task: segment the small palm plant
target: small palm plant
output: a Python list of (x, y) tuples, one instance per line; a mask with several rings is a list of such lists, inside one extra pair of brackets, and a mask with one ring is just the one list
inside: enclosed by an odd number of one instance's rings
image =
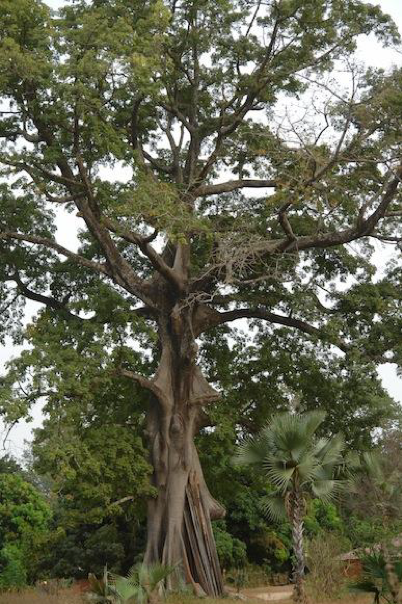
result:
[(327, 501), (334, 497), (346, 481), (340, 479), (345, 466), (343, 451), (345, 447), (343, 436), (338, 434), (330, 438), (316, 438), (316, 431), (325, 419), (325, 412), (316, 411), (303, 414), (281, 414), (274, 416), (270, 423), (256, 437), (246, 439), (238, 448), (236, 459), (237, 463), (246, 464), (259, 464), (270, 482), (275, 488), (274, 492), (263, 499), (262, 504), (263, 511), (272, 519), (277, 520), (287, 516), (292, 526), (292, 541), (294, 556), (294, 601), (298, 603), (307, 602), (304, 585), (305, 559), (303, 537), (303, 523), (306, 510), (306, 499), (308, 495)]
[[(350, 584), (350, 588), (352, 592), (372, 593), (374, 598), (373, 604), (380, 604), (385, 601), (388, 604), (394, 604), (395, 598), (392, 581), (390, 585), (390, 580), (388, 567), (389, 561), (384, 557), (384, 553), (381, 551), (367, 554), (361, 558), (363, 571), (361, 579)], [(402, 560), (395, 558), (392, 559), (393, 571), (396, 579), (401, 583), (402, 581)]]
[(106, 566), (105, 566), (102, 578), (98, 579), (95, 575), (89, 574), (88, 578), (89, 586), (89, 590), (86, 595), (86, 599), (95, 604), (114, 604), (117, 600), (117, 594), (113, 588), (109, 581), (109, 574)]
[(158, 564), (147, 565), (143, 564), (137, 564), (131, 568), (127, 576), (122, 576), (109, 573), (105, 570), (103, 579), (99, 580), (92, 576), (90, 578), (90, 584), (91, 590), (88, 595), (88, 600), (101, 604), (155, 604), (160, 601), (160, 596), (164, 594), (164, 584), (169, 575), (176, 569), (174, 567)]

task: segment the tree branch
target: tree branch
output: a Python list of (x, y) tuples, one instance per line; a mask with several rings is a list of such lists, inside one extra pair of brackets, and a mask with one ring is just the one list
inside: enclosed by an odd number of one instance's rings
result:
[(18, 270), (9, 278), (17, 283), (17, 288), (20, 293), (25, 297), (32, 300), (42, 304), (49, 308), (59, 311), (61, 311), (71, 318), (78, 319), (80, 320), (82, 318), (72, 313), (71, 313), (67, 307), (61, 302), (54, 298), (50, 296), (46, 296), (33, 291), (26, 285), (23, 282), (20, 276)]
[(43, 246), (49, 248), (81, 265), (96, 271), (109, 277), (113, 277), (106, 265), (94, 262), (67, 249), (56, 242), (43, 237), (19, 233), (13, 232), (0, 232), (0, 239), (13, 239)]
[(327, 341), (336, 346), (344, 352), (348, 352), (348, 346), (339, 340), (329, 339), (327, 335), (317, 328), (303, 320), (288, 316), (279, 315), (262, 308), (248, 309), (250, 308), (242, 308), (224, 312), (215, 311), (209, 315), (207, 327), (203, 331), (215, 326), (243, 318), (252, 319), (261, 319), (273, 323), (291, 327), (324, 341)]
[(150, 261), (155, 270), (165, 277), (167, 281), (176, 287), (180, 292), (183, 288), (184, 284), (178, 273), (166, 263), (161, 255), (149, 244), (149, 238), (145, 238), (138, 234), (126, 229), (110, 218), (103, 217), (102, 222), (108, 229), (121, 237), (126, 241), (137, 245), (139, 248)]
[(246, 179), (236, 180), (220, 183), (200, 186), (193, 192), (194, 196), (199, 197), (223, 193), (245, 188), (273, 188), (277, 186), (276, 181), (272, 180)]
[(152, 380), (145, 377), (135, 372), (122, 368), (118, 368), (118, 372), (121, 376), (126, 377), (134, 381), (143, 387), (153, 392), (156, 390), (155, 386)]
[(394, 199), (401, 181), (402, 175), (402, 165), (400, 165), (397, 170), (394, 177), (389, 183), (382, 198), (375, 211), (365, 219), (360, 216), (357, 221), (357, 225), (339, 232), (331, 232), (316, 236), (304, 236), (296, 238), (293, 243), (289, 243), (289, 239), (276, 241), (271, 241), (267, 242), (267, 249), (270, 253), (289, 252), (296, 250), (300, 251), (312, 248), (331, 247), (347, 243), (361, 238), (365, 236), (370, 236), (379, 222), (386, 216), (387, 209)]

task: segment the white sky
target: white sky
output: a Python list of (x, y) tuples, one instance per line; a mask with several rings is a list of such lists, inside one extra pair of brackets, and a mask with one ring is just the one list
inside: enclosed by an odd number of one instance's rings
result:
[[(402, 55), (398, 55), (394, 50), (381, 48), (373, 36), (361, 40), (358, 50), (358, 58), (366, 64), (371, 66), (388, 68), (395, 64), (402, 64)], [(22, 422), (14, 428), (4, 446), (8, 451), (18, 456), (22, 455), (25, 440), (30, 440), (33, 428), (41, 425), (42, 418), (39, 404), (32, 411), (33, 419), (31, 423)], [(396, 366), (391, 364), (381, 365), (379, 370), (384, 386), (395, 400), (402, 402), (402, 379), (396, 375)], [(76, 218), (64, 214), (59, 220), (58, 239), (61, 243), (71, 248), (75, 248), (76, 232)], [(377, 2), (381, 7), (383, 11), (391, 15), (402, 33), (402, 0), (381, 0)], [(5, 362), (18, 355), (21, 349), (9, 343), (5, 346), (0, 348), (0, 372)], [(65, 3), (64, 0), (47, 0), (47, 4), (52, 8), (56, 9)], [(39, 307), (33, 303), (29, 303), (29, 316)], [(0, 426), (0, 456), (3, 443), (1, 425)]]

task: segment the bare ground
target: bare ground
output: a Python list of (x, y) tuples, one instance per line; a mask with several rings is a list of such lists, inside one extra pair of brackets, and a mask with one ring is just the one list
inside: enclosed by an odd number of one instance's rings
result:
[[(51, 595), (45, 594), (34, 589), (30, 589), (22, 592), (14, 593), (6, 593), (0, 594), (0, 604), (83, 604), (86, 600), (79, 594), (75, 593), (71, 590), (66, 590), (60, 591), (58, 595)], [(246, 597), (245, 604), (262, 604), (262, 602), (280, 602), (280, 604), (292, 604), (291, 599), (283, 599), (283, 596), (290, 594), (289, 587), (265, 587), (259, 588), (242, 590), (242, 595)], [(179, 595), (177, 594), (167, 599), (167, 604), (238, 604), (242, 601), (231, 597), (218, 600), (207, 598), (201, 600), (191, 596)], [(337, 600), (332, 600), (332, 604), (371, 604), (372, 600), (371, 596), (363, 597), (359, 597), (353, 595)], [(322, 600), (318, 601), (311, 601), (311, 604), (327, 604)], [(268, 596), (276, 595), (279, 598), (273, 599), (269, 599), (264, 596)]]

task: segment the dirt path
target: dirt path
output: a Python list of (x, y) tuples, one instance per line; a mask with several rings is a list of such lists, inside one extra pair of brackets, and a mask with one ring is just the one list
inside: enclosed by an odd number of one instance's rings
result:
[[(248, 599), (255, 599), (267, 602), (278, 602), (292, 599), (293, 586), (289, 585), (287, 586), (269, 586), (257, 588), (240, 590), (241, 595)], [(229, 590), (234, 594), (234, 590)]]

